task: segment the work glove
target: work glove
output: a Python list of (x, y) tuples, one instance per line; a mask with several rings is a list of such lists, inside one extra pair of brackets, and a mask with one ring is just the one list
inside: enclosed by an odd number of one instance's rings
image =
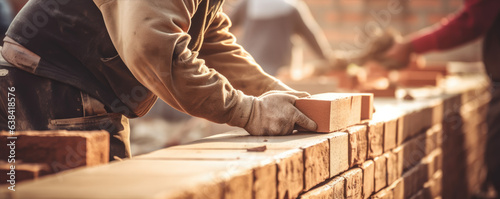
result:
[(294, 91), (270, 91), (258, 97), (254, 101), (248, 123), (244, 127), (245, 130), (252, 135), (266, 135), (270, 136), (281, 135), (288, 135), (292, 133), (295, 125), (300, 126), (306, 130), (313, 131), (317, 129), (317, 124), (302, 113), (294, 106), (295, 100), (301, 97), (311, 96), (307, 93)]

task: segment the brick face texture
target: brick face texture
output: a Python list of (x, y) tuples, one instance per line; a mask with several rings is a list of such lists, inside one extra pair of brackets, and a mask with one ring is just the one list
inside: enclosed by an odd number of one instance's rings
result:
[[(289, 136), (249, 136), (245, 131), (235, 131), (214, 136), (184, 145), (164, 149), (129, 160), (114, 163), (95, 168), (69, 171), (55, 176), (47, 176), (45, 180), (19, 184), (20, 191), (8, 194), (5, 198), (37, 198), (41, 195), (47, 198), (70, 198), (74, 196), (82, 198), (149, 198), (153, 196), (161, 198), (353, 198), (469, 198), (480, 189), (479, 185), (485, 181), (484, 166), (484, 156), (486, 133), (484, 112), (490, 97), (486, 89), (487, 84), (479, 79), (473, 83), (447, 95), (427, 100), (401, 102), (395, 99), (375, 99), (377, 112), (400, 110), (402, 112), (391, 114), (374, 114), (372, 120), (331, 133), (300, 132)], [(44, 166), (24, 167), (32, 175), (44, 175)], [(108, 190), (117, 185), (137, 188), (123, 189), (118, 192), (100, 192), (91, 190)], [(266, 151), (250, 152), (246, 149), (266, 146)], [(4, 196), (7, 190), (0, 190), (0, 196)], [(357, 6), (356, 1), (352, 1), (350, 6)], [(391, 134), (386, 138), (385, 133)]]

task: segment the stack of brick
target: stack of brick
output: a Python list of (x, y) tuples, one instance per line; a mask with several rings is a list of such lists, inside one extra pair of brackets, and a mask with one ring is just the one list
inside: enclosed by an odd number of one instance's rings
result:
[[(92, 166), (109, 163), (109, 133), (102, 131), (89, 132), (79, 131), (63, 131), (22, 131), (11, 134), (8, 132), (0, 132), (0, 157), (6, 161), (0, 161), (0, 173), (9, 173), (14, 165), (15, 178), (16, 182), (33, 179), (46, 175), (82, 166)], [(0, 175), (0, 184), (7, 183), (9, 176), (5, 175)]]
[(114, 198), (273, 198), (469, 198), (479, 187), (484, 178), (485, 112), (490, 97), (487, 91), (487, 83), (479, 77), (463, 83), (459, 90), (434, 98), (420, 101), (401, 101), (394, 99), (375, 99), (376, 112), (370, 121), (330, 133), (317, 133), (305, 132), (287, 136), (249, 136), (245, 131), (234, 131), (210, 137), (188, 144), (164, 149), (131, 159), (102, 166), (65, 172), (34, 181), (19, 184), (16, 193), (0, 188), (0, 196), (6, 198)]

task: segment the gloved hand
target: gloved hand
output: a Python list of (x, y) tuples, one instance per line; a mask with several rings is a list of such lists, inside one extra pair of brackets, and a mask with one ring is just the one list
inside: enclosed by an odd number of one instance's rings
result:
[(290, 91), (270, 91), (258, 97), (254, 100), (249, 120), (244, 129), (252, 135), (287, 135), (292, 133), (295, 125), (298, 125), (307, 130), (314, 131), (317, 127), (316, 123), (298, 110), (294, 105), (296, 98), (309, 96), (309, 94), (304, 92)]

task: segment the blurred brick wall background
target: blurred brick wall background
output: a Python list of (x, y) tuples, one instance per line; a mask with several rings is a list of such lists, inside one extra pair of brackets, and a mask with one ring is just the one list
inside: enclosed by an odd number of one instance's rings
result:
[[(322, 28), (330, 43), (333, 48), (339, 50), (349, 50), (362, 48), (366, 38), (372, 34), (374, 27), (391, 28), (398, 30), (404, 35), (414, 32), (437, 23), (445, 17), (456, 12), (462, 8), (464, 0), (303, 0), (307, 3), (312, 14)], [(481, 39), (463, 47), (452, 50), (448, 52), (433, 53), (426, 55), (427, 60), (431, 62), (435, 61), (441, 63), (447, 61), (480, 61), (481, 57)], [(231, 7), (240, 0), (226, 0), (225, 12), (231, 12)], [(306, 51), (306, 59), (310, 57)]]
[(305, 2), (308, 4), (313, 15), (324, 30), (329, 40), (334, 48), (341, 49), (346, 45), (355, 45), (360, 42), (360, 37), (372, 34), (373, 27), (378, 26), (384, 28), (392, 27), (400, 31), (405, 35), (434, 24), (438, 22), (444, 17), (460, 9), (464, 0), (306, 0)]

